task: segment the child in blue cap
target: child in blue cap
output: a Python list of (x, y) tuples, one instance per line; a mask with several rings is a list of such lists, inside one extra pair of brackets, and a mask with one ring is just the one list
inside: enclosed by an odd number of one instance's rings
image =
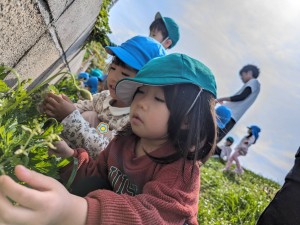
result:
[(98, 92), (98, 84), (99, 82), (97, 77), (91, 76), (87, 81), (86, 83), (85, 81), (85, 87), (93, 94), (99, 93)]
[(243, 156), (247, 155), (249, 147), (254, 144), (255, 144), (258, 138), (259, 138), (259, 134), (261, 131), (261, 130), (258, 126), (254, 125), (248, 127), (248, 135), (242, 138), (242, 139), (239, 144), (235, 147), (235, 151), (232, 156), (231, 156), (227, 162), (226, 166), (223, 171), (229, 171), (231, 166), (234, 160), (236, 163), (236, 169), (233, 171), (238, 174), (242, 174), (244, 172), (242, 168), (238, 159), (239, 156)]
[[(215, 110), (216, 111), (217, 123), (218, 129), (224, 129), (228, 122), (230, 121), (231, 117), (231, 110), (227, 107), (223, 105), (219, 105)], [(214, 155), (218, 155), (222, 160), (226, 161), (228, 160), (232, 150), (230, 146), (232, 145), (234, 141), (232, 137), (228, 137), (230, 138), (227, 138), (225, 144), (222, 146), (221, 147), (217, 146), (216, 147), (214, 154)]]
[(93, 68), (95, 69), (91, 69), (90, 73), (90, 77), (91, 76), (98, 78), (98, 85), (97, 89), (99, 93), (100, 92), (104, 90), (105, 90), (105, 83), (107, 78), (107, 74), (103, 74), (103, 71), (97, 68)]
[(149, 36), (155, 39), (163, 45), (165, 49), (170, 49), (174, 47), (177, 43), (180, 37), (179, 28), (176, 22), (171, 18), (167, 17), (163, 17), (160, 13), (161, 12), (157, 12), (154, 20), (151, 24), (149, 28), (150, 32)]
[(230, 120), (231, 118), (231, 110), (227, 107), (223, 105), (218, 106), (215, 110), (216, 110), (217, 122), (218, 127), (222, 129), (225, 128), (225, 127)]
[(89, 78), (89, 73), (85, 72), (80, 72), (78, 75), (77, 79), (79, 80), (80, 84), (79, 86), (83, 88), (85, 87), (85, 81), (86, 83)]
[[(151, 37), (136, 36), (116, 47), (109, 46), (105, 48), (108, 53), (114, 57), (110, 65), (107, 80), (107, 86), (108, 90), (103, 91), (100, 93), (93, 95), (93, 100), (89, 100), (79, 101), (75, 104), (71, 104), (67, 99), (50, 93), (44, 102), (46, 115), (53, 117), (62, 122), (64, 129), (61, 134), (64, 140), (66, 140), (71, 147), (82, 147), (89, 150), (90, 154), (94, 157), (107, 146), (113, 135), (112, 131), (121, 129), (129, 120), (129, 112), (130, 108), (124, 104), (116, 94), (115, 90), (117, 82), (123, 78), (128, 77), (134, 77), (139, 70), (151, 59), (157, 57), (164, 56), (166, 52), (162, 45)], [(60, 142), (62, 148), (67, 148), (66, 143)]]
[[(216, 86), (214, 77), (210, 70), (200, 62), (183, 54), (170, 54), (170, 55), (153, 59), (142, 68), (135, 78), (126, 78), (119, 81), (115, 89), (117, 97), (126, 105), (131, 104), (130, 113), (130, 121), (105, 150), (101, 152), (96, 160), (91, 159), (84, 149), (70, 149), (61, 152), (66, 157), (72, 156), (76, 158), (79, 164), (75, 180), (93, 176), (107, 180), (111, 184), (112, 190), (96, 189), (83, 198), (70, 194), (58, 181), (20, 166), (16, 166), (16, 176), (33, 189), (18, 184), (6, 176), (0, 177), (0, 220), (5, 224), (31, 224), (33, 219), (44, 224), (84, 224), (88, 225), (101, 224), (121, 224), (125, 225), (138, 224), (149, 224), (198, 225), (197, 219), (200, 187), (200, 166), (208, 159), (214, 148), (217, 134), (216, 127), (216, 119), (214, 111), (216, 90)], [(68, 180), (74, 166), (70, 163), (61, 174), (63, 181)], [(19, 204), (15, 208), (8, 198)]]

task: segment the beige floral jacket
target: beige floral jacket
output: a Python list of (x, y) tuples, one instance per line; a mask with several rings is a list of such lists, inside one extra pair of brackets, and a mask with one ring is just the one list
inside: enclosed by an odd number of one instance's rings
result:
[(106, 90), (94, 95), (92, 100), (88, 100), (78, 101), (75, 105), (77, 109), (74, 111), (62, 121), (63, 126), (64, 124), (64, 129), (61, 135), (64, 140), (73, 148), (78, 148), (80, 147), (86, 149), (89, 153), (91, 157), (96, 157), (101, 151), (105, 149), (108, 144), (113, 137), (113, 135), (109, 135), (101, 134), (97, 128), (91, 127), (89, 122), (84, 119), (81, 114), (86, 111), (93, 111), (97, 112), (99, 120), (107, 124), (109, 131), (118, 131), (125, 125), (129, 122), (129, 114), (130, 108), (128, 107), (122, 108), (114, 107), (110, 104), (113, 100), (109, 94), (109, 90)]

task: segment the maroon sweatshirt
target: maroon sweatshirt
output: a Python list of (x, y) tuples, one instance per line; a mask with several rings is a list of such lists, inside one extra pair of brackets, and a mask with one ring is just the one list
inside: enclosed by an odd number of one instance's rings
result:
[[(105, 150), (101, 152), (96, 160), (89, 157), (87, 152), (83, 149), (76, 149), (74, 155), (79, 161), (79, 168), (75, 179), (80, 179), (89, 176), (100, 176), (108, 181), (114, 190), (97, 190), (90, 193), (85, 197), (88, 203), (87, 225), (114, 224), (141, 224), (145, 225), (164, 224), (174, 224), (183, 225), (186, 221), (189, 225), (198, 224), (197, 219), (198, 204), (200, 187), (200, 175), (199, 164), (195, 165), (192, 174), (193, 162), (181, 159), (169, 164), (159, 164), (150, 159), (147, 155), (136, 157), (134, 151), (136, 143), (136, 138), (132, 137), (119, 137), (116, 139), (112, 140)], [(152, 156), (159, 157), (166, 156), (174, 153), (175, 149), (170, 142), (150, 153)], [(64, 180), (67, 180), (72, 169), (72, 164), (64, 170), (61, 175)]]

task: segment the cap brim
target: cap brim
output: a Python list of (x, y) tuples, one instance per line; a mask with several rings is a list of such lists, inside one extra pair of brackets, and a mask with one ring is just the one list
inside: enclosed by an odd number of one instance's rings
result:
[(143, 85), (158, 86), (164, 86), (187, 83), (194, 85), (198, 87), (200, 86), (194, 83), (188, 82), (184, 79), (176, 78), (176, 80), (175, 80), (168, 78), (161, 78), (157, 79), (157, 77), (153, 76), (154, 77), (150, 77), (144, 78), (146, 77), (125, 78), (119, 81), (116, 86), (116, 94), (121, 101), (127, 105), (130, 105), (132, 100), (133, 100), (133, 96), (137, 88), (143, 86)]
[(141, 69), (141, 66), (140, 66), (135, 63), (136, 61), (136, 59), (130, 54), (126, 51), (120, 46), (115, 47), (109, 46), (105, 47), (105, 49), (108, 54), (117, 56), (120, 60), (126, 64), (134, 69), (139, 70)]
[(116, 94), (121, 101), (128, 106), (130, 105), (133, 99), (134, 94), (138, 88), (144, 85), (145, 84), (129, 80), (122, 80), (122, 82), (118, 82), (116, 90)]

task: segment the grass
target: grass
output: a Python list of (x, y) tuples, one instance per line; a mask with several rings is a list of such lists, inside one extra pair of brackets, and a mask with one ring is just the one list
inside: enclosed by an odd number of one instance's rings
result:
[(280, 188), (279, 184), (271, 180), (262, 177), (246, 169), (242, 175), (238, 175), (232, 172), (222, 172), (222, 170), (225, 166), (219, 159), (211, 157), (201, 169), (201, 188), (199, 205), (198, 220), (199, 224), (208, 225), (254, 225), (260, 215)]

